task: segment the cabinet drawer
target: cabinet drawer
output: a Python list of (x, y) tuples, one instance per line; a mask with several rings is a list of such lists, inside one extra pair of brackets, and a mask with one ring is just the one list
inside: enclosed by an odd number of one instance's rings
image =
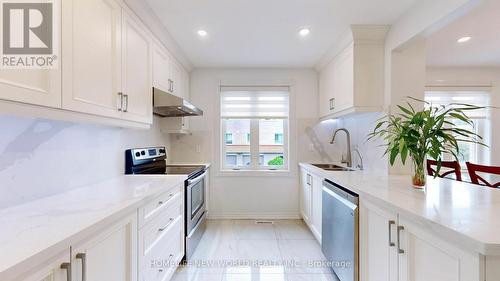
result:
[(157, 216), (140, 231), (139, 238), (140, 236), (141, 250), (142, 248), (141, 254), (146, 256), (150, 253), (157, 244), (162, 243), (162, 240), (165, 240), (171, 234), (172, 228), (177, 227), (177, 221), (183, 221), (183, 205), (180, 200), (176, 200), (170, 207), (163, 211)]
[(163, 210), (168, 208), (177, 201), (183, 201), (183, 192), (184, 185), (180, 185), (168, 191), (163, 193), (156, 198), (145, 205), (141, 208), (139, 208), (139, 227), (141, 228), (150, 221)]
[(183, 224), (182, 217), (178, 217), (169, 228), (161, 240), (156, 243), (146, 255), (142, 255), (140, 279), (146, 281), (158, 281), (167, 280), (172, 276), (176, 269), (178, 264), (184, 255), (184, 245)]

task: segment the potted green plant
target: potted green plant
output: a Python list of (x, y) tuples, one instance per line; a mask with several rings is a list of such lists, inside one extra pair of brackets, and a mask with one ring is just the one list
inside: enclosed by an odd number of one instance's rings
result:
[(452, 121), (457, 119), (473, 126), (473, 121), (467, 116), (466, 112), (473, 110), (483, 109), (484, 107), (458, 103), (436, 106), (421, 100), (409, 97), (413, 101), (425, 103), (425, 108), (417, 112), (409, 101), (405, 106), (397, 105), (401, 112), (397, 114), (390, 114), (380, 119), (376, 125), (372, 133), (369, 134), (368, 139), (379, 138), (383, 139), (386, 143), (387, 147), (384, 155), (388, 155), (390, 164), (394, 165), (398, 154), (404, 166), (408, 157), (410, 157), (413, 165), (413, 186), (420, 189), (426, 185), (426, 168), (427, 156), (436, 160), (438, 164), (436, 168), (437, 174), (441, 168), (441, 162), (445, 154), (452, 155), (457, 161), (460, 154), (459, 145), (460, 142), (468, 142), (477, 143), (483, 145), (481, 136), (472, 131), (456, 127)]

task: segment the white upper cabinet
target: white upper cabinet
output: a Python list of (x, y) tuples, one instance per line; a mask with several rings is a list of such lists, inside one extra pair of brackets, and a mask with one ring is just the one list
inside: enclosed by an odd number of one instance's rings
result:
[(189, 92), (189, 73), (185, 70), (181, 64), (176, 61), (160, 43), (155, 43), (153, 58), (153, 76), (154, 78), (153, 83), (154, 87), (182, 98), (188, 98)]
[(154, 87), (166, 92), (170, 92), (171, 90), (170, 68), (171, 62), (171, 57), (166, 49), (159, 43), (155, 43), (153, 53), (153, 83)]
[(381, 26), (351, 26), (352, 35), (351, 43), (340, 51), (330, 62), (321, 69), (319, 77), (320, 101), (319, 110), (320, 114), (320, 118), (325, 119), (337, 117), (358, 112), (375, 112), (383, 110), (384, 90), (384, 44), (387, 27)]
[(61, 75), (60, 68), (55, 70), (0, 70), (0, 99), (1, 99), (51, 107), (61, 107)]
[[(0, 69), (0, 100), (4, 100), (13, 101), (36, 105), (59, 108), (61, 105), (61, 60), (59, 60), (59, 66), (55, 69), (28, 69), (24, 70), (20, 69)], [(57, 38), (61, 38), (60, 30), (55, 30)], [(58, 22), (59, 18), (55, 17), (53, 21)], [(55, 47), (60, 50), (60, 45)], [(60, 43), (60, 39), (56, 41)]]
[(62, 20), (63, 40), (63, 100), (62, 107), (69, 110), (116, 118), (121, 118), (121, 58), (122, 54), (121, 37), (122, 8), (119, 3), (112, 0), (66, 0), (62, 2), (63, 16)]
[(183, 69), (181, 65), (176, 61), (172, 59), (171, 68), (171, 80), (172, 82), (171, 93), (179, 97), (184, 97), (183, 88)]
[(123, 119), (145, 123), (152, 123), (152, 75), (153, 70), (152, 61), (152, 38), (147, 30), (135, 16), (128, 12), (124, 11), (122, 22), (122, 71)]
[(61, 4), (60, 20), (61, 24), (60, 64), (58, 69), (50, 70), (0, 70), (0, 99), (18, 103), (4, 103), (7, 112), (28, 114), (43, 118), (50, 118), (79, 122), (84, 120), (97, 123), (129, 127), (148, 128), (153, 122), (153, 86), (186, 99), (189, 89), (189, 74), (159, 42), (137, 16), (120, 0), (63, 0)]

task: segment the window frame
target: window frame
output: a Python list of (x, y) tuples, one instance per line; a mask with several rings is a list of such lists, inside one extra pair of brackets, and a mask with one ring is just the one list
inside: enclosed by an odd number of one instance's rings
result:
[[(279, 79), (259, 82), (253, 81), (229, 81), (219, 80), (217, 85), (219, 97), (217, 100), (217, 117), (215, 120), (217, 128), (221, 131), (216, 133), (215, 140), (219, 149), (214, 156), (218, 159), (218, 163), (220, 175), (228, 176), (245, 174), (249, 176), (284, 175), (291, 176), (290, 173), (295, 173), (296, 169), (290, 165), (296, 161), (296, 151), (295, 143), (290, 137), (291, 134), (296, 134), (296, 129), (292, 121), (295, 120), (294, 106), (295, 102), (293, 93), (294, 81)], [(242, 167), (226, 166), (225, 160), (226, 146), (221, 139), (226, 131), (224, 119), (250, 119), (248, 118), (242, 118), (222, 117), (221, 100), (221, 96), (227, 89), (232, 89), (246, 91), (286, 91), (288, 94), (288, 114), (286, 117), (268, 118), (272, 120), (275, 119), (285, 120), (283, 136), (283, 151), (284, 165), (279, 167), (273, 166), (264, 166), (260, 167), (258, 160), (260, 156), (258, 148), (258, 142), (259, 138), (258, 125), (251, 126), (250, 141), (252, 164), (247, 167)], [(266, 119), (267, 118), (255, 118), (256, 121)]]
[[(437, 101), (428, 99), (428, 95), (438, 96), (441, 92), (446, 99), (447, 96), (452, 99), (452, 102), (457, 102), (470, 103), (474, 104), (474, 101), (453, 101), (453, 97), (468, 96), (476, 94), (480, 97), (478, 98), (484, 100), (490, 105), (491, 99), (491, 88), (487, 87), (435, 87), (427, 86), (424, 95), (424, 101), (436, 104), (440, 104)], [(489, 109), (484, 109), (479, 117), (474, 115), (468, 117), (475, 123), (474, 131), (485, 138), (483, 140), (487, 145), (490, 141), (490, 136), (492, 128), (490, 123), (491, 113)], [(486, 163), (487, 166), (490, 162), (491, 150), (478, 144), (468, 144), (472, 146), (473, 159), (468, 160), (479, 163)], [(444, 154), (442, 157), (443, 161), (455, 161), (455, 158), (451, 155)], [(459, 163), (463, 172), (467, 170), (465, 162), (459, 162)], [(459, 120), (454, 118), (453, 118), (453, 120)]]
[[(221, 149), (220, 158), (222, 171), (289, 171), (289, 118), (279, 118), (275, 119), (271, 118), (267, 119), (252, 119), (240, 118), (243, 120), (250, 120), (250, 157), (251, 161), (249, 166), (241, 166), (227, 165), (225, 161), (227, 143), (221, 141)], [(259, 124), (260, 120), (283, 120), (283, 166), (268, 166), (260, 165), (260, 152), (259, 148), (260, 144), (260, 128)], [(226, 134), (226, 120), (236, 120), (239, 118), (225, 118), (219, 117), (220, 119), (221, 136)]]

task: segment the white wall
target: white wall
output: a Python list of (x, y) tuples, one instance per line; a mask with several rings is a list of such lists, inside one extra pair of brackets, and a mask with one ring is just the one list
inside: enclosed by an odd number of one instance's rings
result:
[(125, 129), (110, 127), (78, 124), (66, 122), (8, 116), (2, 115), (0, 119), (0, 209), (72, 189), (120, 175), (124, 174), (124, 150), (128, 148), (169, 144), (168, 135), (162, 135), (155, 124), (151, 130), (141, 130)]
[[(321, 157), (318, 151), (309, 151), (311, 140), (306, 132), (307, 128), (313, 127), (317, 123), (318, 81), (316, 72), (311, 69), (196, 69), (192, 72), (190, 101), (204, 109), (204, 117), (191, 117), (191, 129), (195, 132), (190, 136), (178, 136), (172, 138), (171, 162), (213, 162), (211, 183), (210, 206), (210, 213), (212, 217), (260, 218), (297, 217), (299, 213), (298, 172), (298, 162), (302, 160), (313, 160), (318, 161)], [(220, 139), (218, 133), (220, 122), (218, 114), (219, 106), (219, 95), (218, 88), (222, 80), (224, 84), (262, 85), (291, 84), (290, 155), (290, 173), (284, 175), (264, 176), (241, 176), (236, 177), (219, 173), (220, 167), (220, 158), (219, 151)]]
[(491, 165), (500, 166), (500, 130), (497, 129), (500, 128), (500, 67), (443, 67), (438, 68), (427, 68), (427, 73), (426, 82), (427, 86), (449, 86), (455, 89), (465, 89), (469, 88), (476, 89), (483, 89), (491, 91), (491, 105), (498, 108), (491, 110), (491, 139), (489, 144), (491, 153), (490, 157)]
[[(443, 0), (439, 1), (429, 0), (416, 1), (416, 4), (393, 25), (387, 35), (385, 45), (385, 112), (395, 112), (395, 106), (404, 101), (402, 98), (407, 96), (422, 97), (424, 93), (425, 71), (425, 37), (429, 34), (471, 10), (476, 5), (482, 0)], [(390, 174), (407, 174), (411, 173), (411, 165), (403, 166), (401, 162), (397, 160), (396, 164), (388, 169)], [(388, 161), (386, 157), (383, 161)]]

